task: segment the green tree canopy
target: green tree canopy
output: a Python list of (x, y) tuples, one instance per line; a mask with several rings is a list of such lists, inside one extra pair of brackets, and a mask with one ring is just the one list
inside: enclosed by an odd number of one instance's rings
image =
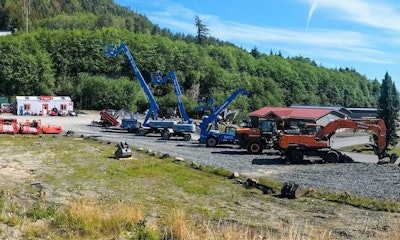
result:
[(378, 100), (378, 117), (384, 120), (387, 128), (386, 139), (386, 146), (395, 146), (398, 141), (398, 137), (396, 131), (397, 116), (399, 109), (399, 98), (398, 93), (394, 84), (389, 74), (387, 72), (382, 81), (382, 85), (379, 99)]

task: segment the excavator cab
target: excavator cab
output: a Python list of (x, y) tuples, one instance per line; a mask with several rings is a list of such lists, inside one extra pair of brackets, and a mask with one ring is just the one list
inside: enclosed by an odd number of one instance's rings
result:
[(301, 129), (302, 134), (309, 135), (315, 135), (315, 134), (323, 129), (323, 125), (310, 123), (306, 123), (305, 125), (304, 123), (304, 128)]
[(262, 139), (263, 139), (264, 144), (264, 148), (276, 148), (276, 146), (275, 146), (278, 141), (277, 140), (279, 136), (277, 126), (276, 121), (271, 119), (267, 119), (269, 120), (264, 120), (260, 122), (261, 138)]
[(273, 120), (264, 120), (260, 122), (261, 135), (269, 141), (273, 139), (274, 135), (276, 137), (278, 134), (276, 122)]

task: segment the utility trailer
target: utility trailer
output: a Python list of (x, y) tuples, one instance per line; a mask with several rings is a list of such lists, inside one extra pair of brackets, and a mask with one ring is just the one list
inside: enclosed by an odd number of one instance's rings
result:
[[(126, 111), (122, 109), (118, 111), (108, 109), (108, 110), (105, 109), (100, 112), (101, 117), (101, 121), (99, 123), (100, 126), (104, 127), (109, 131), (122, 131), (126, 132), (135, 133), (138, 128), (139, 130), (141, 125), (138, 120), (138, 116), (136, 116), (131, 112)], [(121, 122), (117, 119), (121, 117)], [(126, 116), (128, 115), (129, 117)]]
[[(150, 126), (154, 129), (158, 129), (161, 133), (161, 136), (163, 140), (168, 140), (172, 137), (174, 136), (178, 137), (182, 137), (184, 141), (188, 141), (191, 140), (191, 133), (194, 133), (196, 130), (196, 126), (193, 124), (178, 123), (177, 121), (169, 121), (165, 120), (163, 121), (154, 121), (150, 122)], [(164, 124), (167, 123), (169, 124)]]
[(102, 125), (105, 127), (114, 126), (118, 126), (120, 125), (119, 121), (106, 110), (102, 110), (100, 113), (102, 121)]
[(142, 127), (137, 129), (136, 133), (140, 136), (145, 136), (152, 133), (157, 134), (161, 134), (162, 139), (164, 140), (168, 140), (172, 137), (182, 137), (184, 141), (188, 141), (191, 140), (191, 133), (194, 133), (196, 130), (196, 126), (193, 124), (189, 124), (179, 123), (178, 121), (172, 120), (155, 120), (153, 121), (149, 121), (149, 126), (147, 127)]

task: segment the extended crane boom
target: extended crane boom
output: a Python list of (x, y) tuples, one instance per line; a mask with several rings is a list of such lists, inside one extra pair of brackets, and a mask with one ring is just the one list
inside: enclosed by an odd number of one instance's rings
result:
[[(195, 109), (195, 110), (200, 111), (207, 112), (210, 108), (212, 113), (212, 111), (215, 111), (215, 107), (214, 100), (212, 97), (209, 97), (207, 101), (203, 100), (204, 101), (198, 101), (198, 105)], [(214, 120), (214, 127), (216, 131), (218, 128), (218, 120), (216, 117)]]
[[(200, 123), (200, 136), (199, 141), (200, 143), (204, 143), (207, 141), (207, 145), (210, 146), (216, 146), (218, 142), (218, 140), (216, 140), (217, 136), (211, 136), (210, 134), (209, 127), (208, 127), (210, 123), (212, 123), (225, 108), (240, 94), (247, 96), (249, 96), (249, 94), (246, 90), (239, 88), (241, 89), (238, 89), (234, 92), (217, 108), (207, 117)], [(233, 143), (234, 139), (234, 133), (232, 133), (232, 136), (228, 139), (225, 140)], [(210, 137), (214, 140), (209, 142), (212, 144), (209, 144), (207, 140), (211, 139)]]
[(153, 95), (145, 81), (130, 52), (129, 49), (124, 42), (121, 42), (120, 46), (118, 47), (115, 45), (110, 45), (106, 46), (106, 53), (105, 51), (106, 56), (110, 57), (114, 57), (118, 55), (123, 50), (128, 59), (135, 73), (144, 92), (148, 98), (150, 102), (150, 106), (144, 120), (142, 124), (142, 126), (148, 127), (149, 125), (148, 121), (151, 116), (153, 116), (154, 120), (158, 120), (158, 115), (159, 107)]
[(210, 97), (207, 101), (203, 100), (204, 101), (198, 101), (198, 106), (194, 109), (200, 111), (204, 111), (208, 109), (209, 108), (211, 108), (213, 112), (215, 110), (214, 99)]
[(158, 71), (159, 72), (155, 72), (151, 73), (152, 82), (150, 83), (155, 84), (160, 84), (165, 82), (170, 78), (172, 79), (174, 86), (175, 92), (177, 96), (179, 110), (182, 118), (182, 122), (191, 124), (193, 122), (192, 121), (187, 114), (185, 109), (184, 106), (182, 98), (182, 93), (177, 79), (174, 71), (170, 70), (166, 75), (167, 76), (162, 77), (162, 73)]

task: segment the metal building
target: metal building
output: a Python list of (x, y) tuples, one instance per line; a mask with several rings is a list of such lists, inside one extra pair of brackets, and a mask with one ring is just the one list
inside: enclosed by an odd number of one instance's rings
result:
[(48, 115), (50, 111), (55, 110), (62, 115), (67, 115), (71, 111), (73, 111), (73, 103), (70, 97), (66, 96), (16, 96), (16, 115)]

